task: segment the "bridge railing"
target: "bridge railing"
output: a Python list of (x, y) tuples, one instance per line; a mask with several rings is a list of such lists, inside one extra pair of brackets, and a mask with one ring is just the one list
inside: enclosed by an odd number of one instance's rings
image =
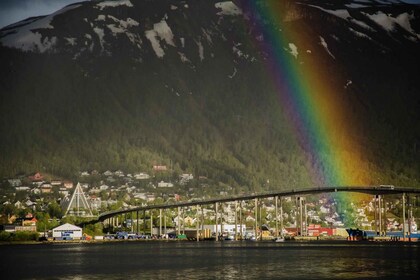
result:
[(213, 204), (217, 202), (226, 202), (250, 200), (257, 198), (265, 198), (279, 196), (304, 195), (320, 193), (339, 192), (355, 192), (373, 194), (382, 194), (386, 193), (390, 194), (407, 193), (416, 193), (420, 194), (420, 189), (416, 188), (409, 188), (390, 185), (380, 185), (378, 186), (325, 186), (319, 187), (295, 188), (279, 191), (269, 191), (257, 194), (253, 193), (248, 195), (224, 197), (195, 201), (197, 200), (189, 201), (178, 201), (174, 203), (142, 206), (119, 210), (116, 210), (103, 213), (98, 216), (98, 221), (102, 221), (116, 215), (138, 211), (143, 211), (157, 209), (165, 209), (198, 205), (206, 205)]

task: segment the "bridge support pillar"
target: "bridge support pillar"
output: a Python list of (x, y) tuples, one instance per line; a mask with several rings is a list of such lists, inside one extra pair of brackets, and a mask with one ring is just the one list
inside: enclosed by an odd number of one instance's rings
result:
[(167, 230), (166, 215), (166, 208), (164, 211), (164, 233), (167, 237)]
[(146, 235), (146, 212), (147, 211), (143, 210), (143, 234)]
[(255, 230), (254, 235), (255, 233), (255, 239), (258, 240), (258, 198), (255, 198), (255, 207), (254, 211), (255, 225)]
[(198, 243), (199, 241), (199, 236), (200, 238), (199, 230), (199, 226), (200, 222), (199, 217), (199, 206), (197, 203), (196, 208), (196, 238)]
[(242, 223), (243, 225), (242, 214), (242, 202), (244, 201), (240, 201), (239, 204), (239, 214), (240, 230), (240, 238), (242, 241), (244, 237), (243, 234), (243, 228)]
[(405, 193), (403, 193), (402, 198), (402, 206), (403, 210), (402, 223), (402, 227), (403, 237), (404, 241), (406, 237), (406, 215), (405, 210), (406, 212), (405, 206), (406, 202), (405, 201)]
[(379, 216), (378, 214), (379, 222), (379, 232), (381, 236), (383, 232), (382, 231), (382, 223), (383, 225), (382, 216), (382, 202), (381, 195), (378, 195), (378, 200)]
[(178, 237), (180, 235), (181, 227), (180, 212), (180, 207), (178, 207), (177, 210), (177, 233)]
[(277, 237), (279, 236), (278, 221), (278, 196), (275, 196), (275, 236)]
[(235, 241), (238, 240), (238, 233), (237, 218), (238, 205), (238, 201), (235, 200), (235, 207), (234, 205), (235, 209), (234, 215), (235, 223), (235, 234), (234, 239)]
[(282, 202), (283, 200), (281, 196), (280, 201), (280, 227), (281, 235), (283, 238), (283, 211)]
[(218, 241), (219, 239), (218, 224), (218, 202), (216, 202), (215, 205), (215, 233), (216, 237), (215, 235), (215, 240)]
[(136, 231), (138, 235), (139, 233), (139, 211), (136, 211)]
[(150, 234), (152, 238), (153, 232), (153, 214), (151, 209), (150, 212)]
[(162, 235), (162, 210), (160, 207), (159, 212), (159, 237), (163, 236)]
[(302, 236), (304, 235), (304, 229), (303, 212), (303, 206), (302, 202), (304, 199), (304, 197), (297, 197), (297, 201), (298, 215), (296, 218), (296, 220), (299, 220), (299, 225), (297, 222), (297, 224), (299, 227), (299, 229), (297, 229), (297, 235)]
[(131, 226), (131, 231), (133, 234), (134, 230), (134, 222), (133, 215), (134, 217), (133, 213), (135, 212), (130, 212)]

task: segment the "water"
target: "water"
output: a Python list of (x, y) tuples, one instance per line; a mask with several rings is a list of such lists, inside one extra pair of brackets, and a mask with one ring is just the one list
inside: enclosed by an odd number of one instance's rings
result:
[(338, 279), (416, 279), (420, 273), (420, 243), (369, 243), (345, 242), (312, 243), (286, 242), (282, 243), (246, 242), (124, 242), (65, 244), (16, 245), (0, 245), (0, 279), (202, 279)]

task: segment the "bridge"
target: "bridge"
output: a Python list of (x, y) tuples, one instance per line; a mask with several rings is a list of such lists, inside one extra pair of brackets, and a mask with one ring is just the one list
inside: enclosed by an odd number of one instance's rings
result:
[[(196, 207), (197, 217), (198, 219), (198, 211), (199, 207), (207, 205), (214, 205), (216, 217), (216, 231), (218, 223), (218, 206), (223, 203), (234, 202), (236, 203), (246, 201), (255, 201), (255, 217), (257, 217), (258, 205), (259, 200), (267, 198), (275, 198), (276, 217), (278, 217), (278, 198), (294, 196), (298, 198), (309, 195), (325, 193), (340, 192), (351, 192), (368, 194), (376, 196), (375, 205), (375, 216), (379, 221), (374, 222), (379, 228), (379, 232), (382, 232), (382, 218), (386, 215), (377, 209), (382, 209), (383, 205), (382, 198), (383, 195), (401, 194), (403, 201), (403, 220), (404, 226), (406, 221), (406, 194), (420, 195), (420, 188), (413, 188), (401, 187), (390, 185), (381, 185), (379, 186), (345, 186), (323, 187), (315, 187), (299, 189), (294, 189), (256, 194), (238, 196), (234, 196), (203, 200), (192, 200), (185, 202), (177, 202), (166, 204), (154, 205), (150, 205), (117, 210), (103, 213), (99, 215), (97, 219), (87, 222), (90, 224), (112, 219), (121, 215), (136, 212), (139, 218), (139, 212), (143, 212), (143, 219), (144, 219), (146, 211), (159, 210), (160, 214), (160, 228), (159, 233), (162, 233), (162, 220), (161, 222), (162, 211), (168, 209), (178, 209), (178, 222), (180, 217), (179, 215), (180, 209), (188, 207)], [(299, 198), (299, 204), (300, 224), (302, 230), (303, 227), (303, 216), (302, 202)], [(276, 232), (278, 233), (278, 227), (276, 218)], [(137, 220), (137, 232), (139, 230), (138, 219)], [(256, 220), (255, 228), (259, 227)], [(197, 227), (197, 236), (198, 234), (198, 225)], [(235, 220), (237, 221), (236, 216), (235, 212)], [(179, 227), (177, 232), (180, 233)]]

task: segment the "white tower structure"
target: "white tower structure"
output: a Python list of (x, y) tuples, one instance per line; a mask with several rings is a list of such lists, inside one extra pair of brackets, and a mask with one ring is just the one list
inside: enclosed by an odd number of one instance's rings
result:
[(78, 183), (70, 199), (68, 195), (61, 203), (62, 208), (64, 211), (64, 215), (83, 216), (93, 216), (90, 204), (86, 198), (80, 183)]

